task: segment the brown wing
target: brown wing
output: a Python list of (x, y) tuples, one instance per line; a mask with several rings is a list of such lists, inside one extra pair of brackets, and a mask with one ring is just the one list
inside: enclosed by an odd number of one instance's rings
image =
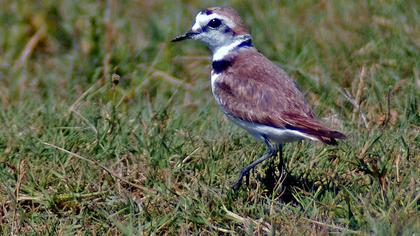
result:
[(339, 132), (324, 127), (316, 118), (313, 112), (307, 103), (303, 95), (298, 89), (292, 79), (288, 77), (286, 73), (267, 59), (262, 55), (254, 50), (244, 50), (230, 58), (231, 66), (225, 70), (214, 85), (214, 92), (225, 112), (237, 118), (247, 121), (279, 128), (284, 128), (297, 130), (313, 136), (326, 143), (332, 144), (336, 143), (335, 138), (344, 138), (345, 136)]

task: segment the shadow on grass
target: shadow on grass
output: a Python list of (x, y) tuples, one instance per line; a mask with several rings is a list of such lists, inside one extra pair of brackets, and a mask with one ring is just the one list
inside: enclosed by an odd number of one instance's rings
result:
[[(272, 194), (280, 194), (279, 200), (285, 203), (300, 204), (298, 200), (294, 196), (295, 190), (314, 191), (318, 190), (319, 184), (315, 184), (315, 181), (306, 178), (302, 176), (298, 176), (294, 175), (286, 170), (286, 173), (281, 174), (277, 169), (273, 162), (269, 162), (264, 176), (257, 176), (257, 181), (260, 181), (265, 190), (268, 196), (272, 196)], [(323, 186), (319, 193), (321, 195), (328, 192), (333, 192), (337, 194), (340, 190), (337, 186)], [(277, 188), (281, 188), (280, 190)]]

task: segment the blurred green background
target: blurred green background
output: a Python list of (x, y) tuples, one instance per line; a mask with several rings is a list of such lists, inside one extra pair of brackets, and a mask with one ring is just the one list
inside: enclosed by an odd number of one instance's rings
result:
[[(198, 1), (135, 1), (121, 0), (93, 1), (83, 0), (17, 1), (0, 0), (0, 233), (5, 234), (221, 234), (226, 233), (251, 234), (341, 234), (412, 235), (420, 232), (419, 196), (420, 137), (419, 92), (420, 5), (417, 0), (326, 1)], [(250, 185), (234, 193), (230, 188), (240, 169), (263, 153), (264, 147), (225, 119), (213, 99), (209, 86), (210, 54), (204, 46), (194, 42), (171, 44), (171, 39), (189, 29), (198, 11), (204, 8), (219, 5), (232, 6), (241, 14), (249, 27), (257, 48), (287, 71), (298, 83), (316, 112), (327, 125), (343, 131), (349, 137), (336, 148), (308, 141), (285, 145), (285, 155), (289, 176), (283, 183), (272, 167), (278, 160), (266, 163), (253, 172)]]

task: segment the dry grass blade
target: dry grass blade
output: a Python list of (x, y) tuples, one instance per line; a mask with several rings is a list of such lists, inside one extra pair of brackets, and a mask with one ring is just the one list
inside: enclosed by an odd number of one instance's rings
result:
[(17, 69), (21, 68), (26, 62), (29, 58), (36, 47), (41, 40), (45, 37), (47, 32), (46, 30), (46, 26), (44, 25), (43, 24), (31, 38), (26, 45), (17, 61), (15, 63), (14, 68)]
[(83, 99), (87, 97), (90, 93), (96, 89), (97, 89), (97, 86), (101, 87), (101, 80), (98, 80), (91, 86), (82, 94), (78, 97), (74, 103), (69, 107), (67, 115), (69, 115), (76, 109)]
[(184, 82), (177, 78), (167, 73), (162, 71), (157, 70), (151, 75), (154, 77), (162, 78), (164, 80), (178, 87), (181, 87), (185, 89), (186, 90), (191, 90), (192, 88), (193, 87), (189, 84), (185, 82)]
[(182, 160), (183, 165), (184, 164), (187, 163), (198, 150), (200, 150), (200, 147), (199, 147), (194, 150)]
[(351, 93), (345, 89), (343, 90), (340, 89), (339, 92), (352, 104), (353, 108), (352, 117), (352, 121), (355, 122), (357, 117), (362, 120), (365, 127), (366, 128), (368, 128), (368, 123), (366, 117), (366, 116), (362, 110), (361, 106), (364, 94), (364, 92), (366, 88), (365, 83), (366, 71), (365, 66), (363, 66), (360, 72), (359, 77), (359, 81), (355, 97), (351, 95)]
[(365, 89), (365, 83), (366, 71), (365, 66), (363, 66), (360, 72), (358, 85), (355, 100), (356, 105), (357, 103), (357, 107), (354, 107), (352, 120), (354, 120), (358, 112), (362, 112), (360, 111), (360, 107), (362, 100), (362, 99)]
[(116, 174), (106, 167), (99, 163), (93, 160), (91, 160), (82, 156), (57, 146), (56, 145), (45, 142), (40, 142), (45, 145), (56, 149), (66, 153), (72, 156), (90, 163), (100, 168), (106, 172), (111, 176), (131, 186), (139, 189), (147, 193), (153, 194), (156, 192), (155, 191), (131, 182), (123, 178)]
[(265, 233), (273, 233), (274, 228), (268, 223), (261, 220), (258, 221), (250, 218), (248, 217), (246, 218), (239, 215), (231, 211), (229, 211), (223, 204), (222, 208), (226, 213), (227, 217), (232, 219), (243, 224), (246, 227), (244, 228), (249, 228), (249, 225), (252, 224), (257, 228), (261, 228)]
[[(349, 233), (359, 235), (363, 235), (363, 233), (361, 232), (352, 230), (338, 226), (334, 225), (332, 225), (325, 223), (310, 219), (306, 218), (302, 218), (305, 220), (315, 224), (323, 226), (328, 228), (333, 229), (340, 231), (340, 233)], [(332, 233), (334, 232), (329, 232)]]
[(223, 233), (227, 233), (233, 235), (235, 234), (235, 232), (231, 230), (226, 229), (214, 226), (215, 225), (210, 225), (212, 228)]
[(94, 133), (97, 134), (98, 132), (94, 125), (90, 123), (88, 119), (87, 119), (76, 110), (74, 109), (71, 111), (84, 121)]
[(25, 160), (21, 160), (19, 163), (18, 170), (18, 180), (16, 184), (15, 192), (15, 196), (16, 204), (13, 214), (13, 219), (12, 232), (17, 235), (17, 234), (20, 230), (19, 229), (19, 224), (18, 209), (17, 204), (20, 196), (19, 195), (22, 182), (23, 179), (25, 175), (25, 168), (24, 170), (25, 164)]

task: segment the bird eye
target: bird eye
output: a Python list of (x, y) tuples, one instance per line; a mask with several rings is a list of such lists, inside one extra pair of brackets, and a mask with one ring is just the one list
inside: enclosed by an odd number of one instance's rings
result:
[(215, 28), (219, 27), (222, 23), (223, 22), (219, 19), (215, 18), (215, 19), (210, 20), (208, 24), (209, 27)]

